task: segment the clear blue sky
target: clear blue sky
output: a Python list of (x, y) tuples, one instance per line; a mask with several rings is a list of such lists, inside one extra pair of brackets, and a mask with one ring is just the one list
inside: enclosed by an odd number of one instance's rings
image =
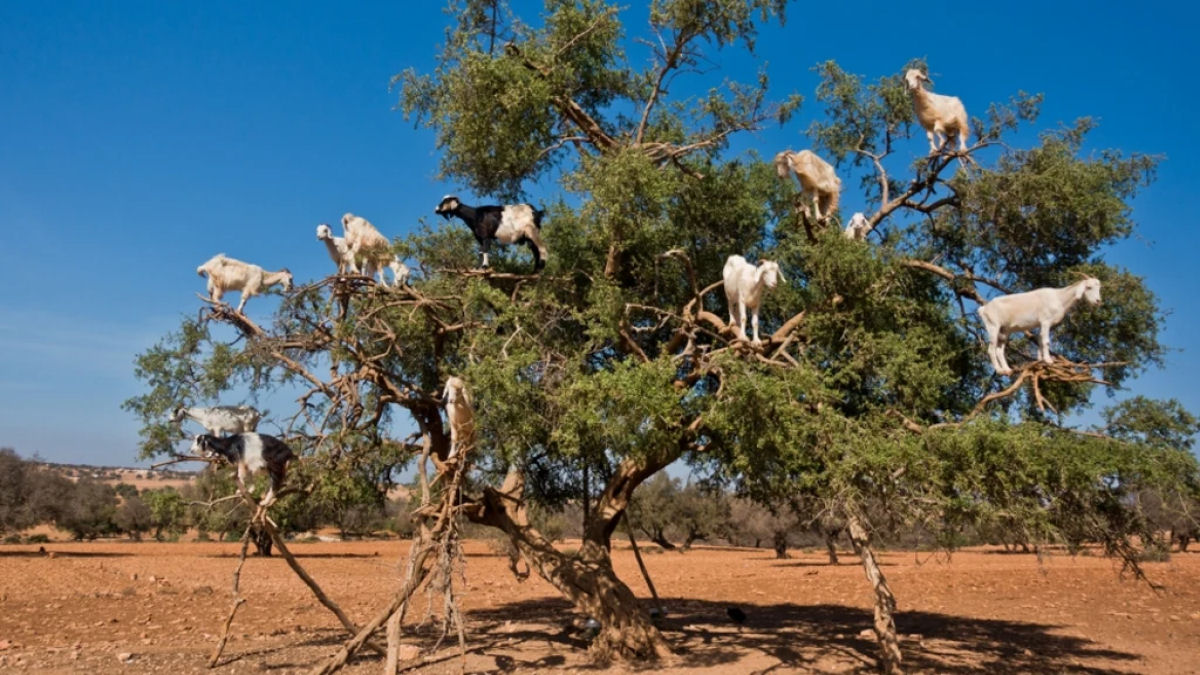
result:
[[(138, 423), (118, 405), (141, 390), (131, 371), (134, 356), (199, 308), (196, 266), (218, 251), (271, 268), (289, 266), (300, 283), (326, 275), (331, 265), (313, 229), (349, 210), (365, 215), (389, 236), (407, 233), (430, 214), (441, 194), (463, 188), (439, 182), (432, 135), (405, 122), (388, 87), (390, 76), (408, 67), (429, 72), (447, 20), (438, 2), (336, 3), (278, 2), (84, 2), (8, 0), (0, 4), (0, 218), (7, 234), (0, 256), (0, 444), (53, 461), (130, 465), (136, 453)], [(807, 147), (801, 133), (818, 113), (811, 65), (830, 58), (871, 79), (897, 71), (911, 57), (927, 57), (939, 92), (959, 95), (975, 116), (1020, 89), (1047, 94), (1039, 130), (1088, 114), (1102, 121), (1091, 145), (1165, 154), (1158, 181), (1135, 202), (1142, 237), (1117, 247), (1110, 258), (1147, 277), (1171, 315), (1162, 339), (1173, 348), (1166, 370), (1147, 372), (1133, 389), (1155, 397), (1177, 397), (1198, 412), (1200, 326), (1192, 299), (1200, 292), (1194, 260), (1200, 239), (1194, 216), (1200, 131), (1194, 120), (1197, 9), (1185, 3), (958, 3), (923, 3), (917, 11), (891, 3), (828, 3), (837, 7), (792, 5), (787, 26), (763, 26), (757, 58), (766, 62), (777, 98), (798, 90), (809, 101), (796, 120), (738, 141), (767, 155), (785, 147)], [(707, 87), (727, 78), (751, 80), (759, 60), (731, 54), (714, 59), (714, 71), (678, 87)], [(266, 316), (275, 299), (257, 298), (247, 307), (251, 316)], [(631, 34), (641, 32), (645, 9), (626, 10)], [(538, 4), (517, 3), (519, 14), (536, 23)], [(863, 198), (847, 193), (842, 209), (856, 210)], [(531, 186), (534, 199), (549, 199), (551, 186)], [(925, 151), (924, 137), (911, 140), (913, 155)]]

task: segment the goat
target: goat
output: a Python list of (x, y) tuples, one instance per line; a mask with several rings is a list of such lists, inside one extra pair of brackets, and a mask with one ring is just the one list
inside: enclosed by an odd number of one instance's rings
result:
[(848, 239), (863, 241), (872, 229), (869, 220), (860, 212), (855, 212), (851, 218), (843, 232), (843, 236)]
[[(775, 155), (774, 162), (779, 178), (786, 180), (790, 171), (800, 183), (803, 193), (812, 199), (816, 219), (821, 220), (837, 209), (840, 194), (841, 182), (832, 166), (814, 153), (808, 150), (796, 152), (785, 150)], [(804, 208), (806, 213), (808, 208), (806, 204)]]
[(231, 434), (255, 431), (261, 417), (260, 412), (254, 408), (246, 405), (205, 407), (185, 407), (181, 405), (174, 410), (170, 418), (170, 423), (181, 424), (185, 418), (189, 418), (197, 422), (212, 435)]
[(540, 237), (541, 221), (545, 212), (525, 203), (501, 206), (496, 205), (473, 207), (464, 204), (455, 195), (446, 195), (435, 209), (436, 213), (449, 220), (452, 215), (458, 216), (473, 232), (482, 252), (482, 267), (489, 268), (489, 253), (492, 241), (505, 245), (527, 243), (534, 257), (536, 270), (542, 270), (550, 253)]
[(447, 379), (443, 394), (443, 398), (451, 435), (451, 448), (447, 459), (452, 458), (464, 447), (468, 449), (474, 447), (475, 439), (474, 412), (471, 397), (463, 380), (455, 375)]
[[(338, 265), (338, 274), (349, 272), (358, 274), (359, 270), (350, 246), (345, 237), (334, 237), (329, 224), (320, 224), (316, 230), (317, 238), (324, 242), (331, 259)], [(378, 269), (380, 282), (386, 284), (383, 268), (386, 267), (392, 271), (393, 277), (392, 285), (397, 287), (405, 284), (410, 274), (409, 268), (388, 250), (385, 256), (371, 255), (366, 259), (366, 276), (372, 276), (375, 272), (375, 266), (382, 262)], [(371, 252), (375, 253), (380, 249), (372, 249)]]
[(406, 284), (411, 273), (409, 268), (400, 260), (398, 256), (393, 256), (392, 260), (388, 263), (388, 268), (392, 271), (393, 277), (392, 287), (400, 287)]
[(248, 298), (261, 293), (266, 289), (277, 284), (282, 284), (285, 292), (290, 290), (293, 278), (289, 270), (285, 268), (275, 272), (267, 272), (262, 267), (227, 257), (222, 253), (215, 256), (197, 268), (197, 274), (202, 277), (207, 276), (207, 290), (213, 302), (220, 302), (223, 293), (232, 290), (240, 291), (241, 296), (237, 311), (241, 313)]
[(1095, 278), (1089, 277), (1063, 288), (1041, 288), (1027, 292), (996, 297), (977, 309), (989, 336), (988, 355), (997, 374), (1008, 375), (1013, 373), (1006, 360), (1004, 351), (1010, 334), (1025, 332), (1037, 327), (1039, 331), (1039, 359), (1047, 363), (1054, 363), (1049, 350), (1050, 328), (1060, 323), (1074, 304), (1081, 299), (1086, 299), (1089, 304), (1096, 305), (1101, 302), (1101, 282)]
[[(915, 112), (919, 122), (926, 132), (930, 145), (930, 155), (938, 154), (950, 136), (957, 136), (959, 143), (959, 152), (967, 152), (966, 138), (970, 130), (964, 105), (958, 97), (935, 94), (924, 89), (921, 83), (925, 82), (933, 87), (933, 82), (924, 73), (917, 69), (910, 69), (906, 72), (905, 80), (907, 87), (912, 94)], [(935, 136), (941, 136), (940, 140), (935, 143)]]
[(344, 274), (348, 272), (358, 273), (358, 269), (356, 265), (348, 243), (345, 237), (336, 237), (332, 234), (332, 230), (328, 224), (319, 224), (316, 229), (317, 239), (323, 241), (330, 257), (337, 266), (337, 274)]
[(731, 255), (727, 260), (723, 272), (723, 282), (730, 315), (730, 325), (741, 339), (746, 340), (745, 326), (747, 307), (752, 311), (753, 340), (754, 344), (761, 344), (759, 333), (759, 311), (765, 289), (774, 288), (780, 280), (786, 281), (777, 263), (773, 261), (761, 261), (757, 267), (748, 263), (741, 255)]
[[(361, 269), (366, 276), (373, 276), (374, 270), (378, 271), (381, 283), (385, 283), (382, 268), (387, 266), (393, 257), (390, 242), (366, 219), (348, 212), (341, 217), (344, 231), (344, 237), (348, 246), (352, 264), (351, 270), (356, 272)], [(361, 261), (362, 265), (357, 264)]]
[(195, 435), (191, 449), (193, 455), (212, 457), (221, 457), (238, 467), (237, 479), (240, 492), (246, 493), (246, 479), (259, 471), (265, 470), (270, 475), (270, 488), (260, 503), (263, 508), (274, 503), (276, 493), (281, 487), (286, 477), (287, 462), (297, 457), (288, 445), (276, 437), (252, 432), (223, 437), (207, 434)]

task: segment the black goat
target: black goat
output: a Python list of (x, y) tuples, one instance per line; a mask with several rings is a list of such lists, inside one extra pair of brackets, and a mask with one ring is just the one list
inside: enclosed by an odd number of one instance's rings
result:
[(446, 195), (434, 211), (448, 220), (455, 214), (470, 227), (481, 247), (483, 268), (489, 267), (488, 257), (492, 240), (504, 245), (528, 243), (535, 260), (535, 270), (542, 270), (549, 253), (540, 236), (540, 224), (545, 212), (527, 204), (471, 207), (461, 202), (456, 196)]
[(192, 455), (213, 456), (220, 456), (237, 466), (239, 491), (246, 492), (246, 479), (258, 471), (266, 470), (270, 477), (271, 486), (259, 505), (266, 507), (274, 503), (276, 491), (280, 489), (285, 480), (287, 463), (296, 456), (287, 444), (275, 437), (257, 433), (242, 433), (222, 438), (208, 433), (195, 436), (191, 449)]

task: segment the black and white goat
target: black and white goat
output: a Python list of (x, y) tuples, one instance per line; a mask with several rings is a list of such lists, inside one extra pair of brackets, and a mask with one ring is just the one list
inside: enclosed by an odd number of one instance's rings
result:
[(457, 216), (470, 227), (479, 243), (482, 253), (482, 267), (489, 268), (489, 253), (492, 240), (505, 245), (527, 243), (534, 257), (536, 270), (541, 270), (544, 266), (549, 253), (540, 236), (540, 224), (545, 212), (525, 203), (501, 206), (494, 205), (474, 207), (464, 204), (455, 195), (446, 195), (434, 211), (448, 220), (453, 216)]
[(239, 491), (245, 494), (247, 478), (264, 469), (270, 477), (270, 487), (259, 506), (268, 507), (274, 502), (276, 493), (281, 487), (286, 477), (287, 462), (297, 457), (288, 445), (276, 437), (257, 433), (241, 433), (226, 437), (204, 434), (195, 436), (191, 449), (193, 455), (212, 457), (220, 456), (237, 466)]

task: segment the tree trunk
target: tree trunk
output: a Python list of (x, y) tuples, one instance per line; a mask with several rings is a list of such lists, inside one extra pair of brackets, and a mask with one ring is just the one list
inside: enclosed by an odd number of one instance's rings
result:
[(839, 560), (836, 547), (836, 540), (840, 531), (829, 532), (829, 530), (825, 530), (823, 534), (825, 543), (827, 550), (829, 562), (830, 565), (839, 565)]
[(786, 530), (776, 530), (773, 535), (773, 543), (776, 559), (789, 559), (788, 548), (788, 535)]
[[(671, 652), (666, 640), (652, 623), (631, 590), (617, 576), (612, 568), (607, 535), (616, 524), (601, 521), (611, 517), (608, 500), (603, 498), (593, 514), (593, 522), (577, 555), (568, 555), (556, 550), (550, 541), (529, 524), (523, 499), (524, 479), (517, 468), (512, 468), (500, 490), (486, 488), (482, 499), (464, 509), (464, 514), (474, 522), (502, 529), (529, 565), (570, 600), (581, 613), (601, 623), (601, 629), (589, 648), (594, 660), (602, 663), (614, 659), (654, 659), (670, 657)], [(623, 516), (623, 507), (615, 516)]]
[(263, 528), (254, 525), (253, 538), (253, 542), (259, 555), (266, 557), (271, 557), (273, 542), (270, 533)]
[(889, 675), (894, 675), (904, 673), (901, 665), (902, 657), (898, 642), (894, 620), (895, 608), (895, 599), (877, 562), (869, 540), (869, 534), (864, 524), (856, 513), (850, 512), (847, 521), (851, 542), (856, 553), (861, 559), (865, 573), (875, 592), (874, 629), (880, 649), (880, 662), (881, 670)]
[(653, 534), (646, 532), (649, 539), (654, 543), (658, 545), (665, 550), (673, 550), (677, 548), (673, 543), (666, 539), (665, 535), (662, 530), (656, 530)]

